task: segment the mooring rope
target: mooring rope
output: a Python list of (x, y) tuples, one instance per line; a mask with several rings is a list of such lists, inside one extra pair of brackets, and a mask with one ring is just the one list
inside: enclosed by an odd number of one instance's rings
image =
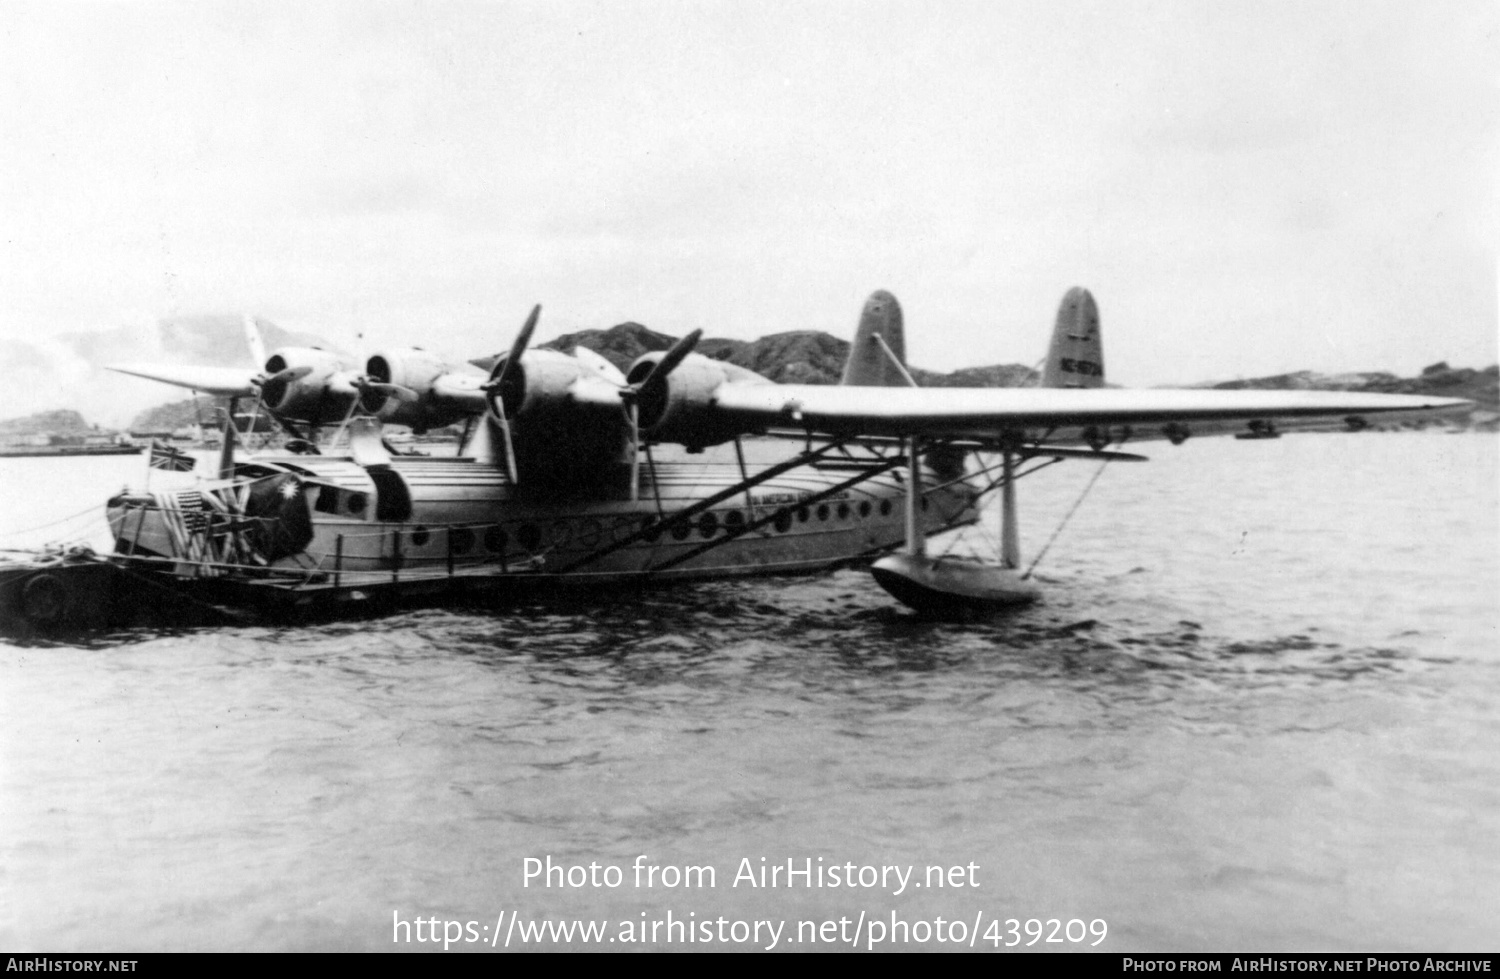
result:
[(1061, 533), (1069, 521), (1079, 508), (1111, 460), (1107, 459), (1100, 465), (1068, 512), (1063, 517), (1058, 526), (1022, 576), (1022, 580), (1030, 578), (1033, 572)]
[(69, 522), (91, 514), (95, 514), (98, 509), (98, 504), (94, 504), (85, 509), (53, 521), (28, 528), (0, 532), (0, 537), (7, 538), (20, 536), (33, 533)]

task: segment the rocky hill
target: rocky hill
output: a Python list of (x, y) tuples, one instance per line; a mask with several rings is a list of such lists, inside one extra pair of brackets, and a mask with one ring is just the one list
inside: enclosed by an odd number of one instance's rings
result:
[[(775, 334), (749, 342), (722, 338), (705, 338), (697, 345), (696, 352), (746, 368), (779, 383), (834, 384), (839, 381), (851, 343), (820, 331), (792, 331)], [(595, 351), (624, 371), (642, 353), (666, 350), (679, 338), (658, 333), (632, 322), (606, 330), (590, 330), (561, 336), (542, 347), (570, 352), (579, 345)], [(911, 372), (922, 386), (948, 387), (961, 386), (1014, 386), (1035, 380), (1036, 373), (1019, 364), (967, 369), (944, 375), (914, 367)], [(474, 362), (488, 370), (494, 358)]]
[(1452, 368), (1444, 361), (1426, 367), (1416, 378), (1400, 378), (1387, 372), (1364, 372), (1329, 375), (1305, 371), (1262, 378), (1217, 383), (1211, 386), (1216, 389), (1333, 390), (1374, 393), (1407, 394), (1463, 398), (1475, 401), (1480, 416), (1491, 415), (1500, 410), (1500, 364), (1483, 369)]
[(12, 419), (0, 420), (0, 435), (79, 435), (96, 433), (97, 428), (88, 424), (76, 410), (53, 410)]
[(218, 399), (207, 396), (200, 396), (157, 406), (141, 412), (130, 423), (129, 432), (171, 432), (196, 426), (203, 422), (211, 423), (216, 417), (216, 410), (220, 403)]

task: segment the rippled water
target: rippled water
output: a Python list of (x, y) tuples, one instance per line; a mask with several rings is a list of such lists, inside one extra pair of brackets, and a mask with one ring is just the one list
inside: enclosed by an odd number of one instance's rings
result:
[[(896, 607), (863, 572), (721, 583), (499, 608), (419, 609), (379, 619), (282, 629), (226, 629), (108, 636), (85, 644), (0, 648), (0, 946), (15, 949), (391, 949), (392, 915), (492, 923), (499, 913), (637, 921), (646, 918), (823, 919), (1105, 919), (1104, 950), (1496, 950), (1500, 911), (1500, 547), (1496, 439), (1424, 433), (1209, 441), (1147, 448), (1152, 464), (1110, 466), (1039, 566), (1048, 601), (1018, 614), (972, 624), (923, 621)], [(731, 887), (744, 858), (872, 865), (973, 865), (978, 887), (906, 890)], [(36, 460), (0, 460), (6, 531), (75, 512), (116, 488), (141, 462), (99, 459), (87, 473)], [(1024, 550), (1035, 556), (1095, 471), (1075, 462), (1023, 482)], [(550, 855), (556, 863), (620, 865), (623, 887), (523, 888), (523, 859)], [(715, 889), (635, 888), (627, 875), (640, 854), (653, 864), (715, 866)], [(954, 546), (984, 550), (976, 534)]]

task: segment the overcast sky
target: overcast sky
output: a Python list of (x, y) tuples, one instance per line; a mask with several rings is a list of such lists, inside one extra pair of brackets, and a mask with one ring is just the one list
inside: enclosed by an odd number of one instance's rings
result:
[(911, 362), (935, 369), (1039, 359), (1064, 290), (1087, 284), (1100, 303), (1111, 380), (1141, 386), (1307, 369), (1415, 371), (1437, 359), (1478, 367), (1496, 361), (1498, 5), (1492, 2), (731, 2), (360, 3), (7, 3), (0, 18), (0, 338), (40, 337), (183, 313), (245, 311), (345, 342), (363, 330), (368, 347), (417, 342), (463, 359), (504, 349), (534, 302), (545, 306), (538, 338), (634, 319), (660, 331), (748, 338), (795, 328), (850, 336), (865, 295), (885, 287), (904, 304)]

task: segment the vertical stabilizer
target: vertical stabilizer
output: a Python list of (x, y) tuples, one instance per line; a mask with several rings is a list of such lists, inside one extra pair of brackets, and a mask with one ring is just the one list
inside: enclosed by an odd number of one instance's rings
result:
[(1099, 312), (1094, 298), (1086, 288), (1074, 287), (1067, 292), (1060, 306), (1042, 377), (1042, 386), (1050, 388), (1095, 388), (1104, 386), (1105, 380)]
[(905, 368), (905, 353), (902, 312), (896, 297), (882, 290), (872, 294), (864, 306), (854, 341), (849, 353), (840, 383), (855, 386), (914, 386)]

